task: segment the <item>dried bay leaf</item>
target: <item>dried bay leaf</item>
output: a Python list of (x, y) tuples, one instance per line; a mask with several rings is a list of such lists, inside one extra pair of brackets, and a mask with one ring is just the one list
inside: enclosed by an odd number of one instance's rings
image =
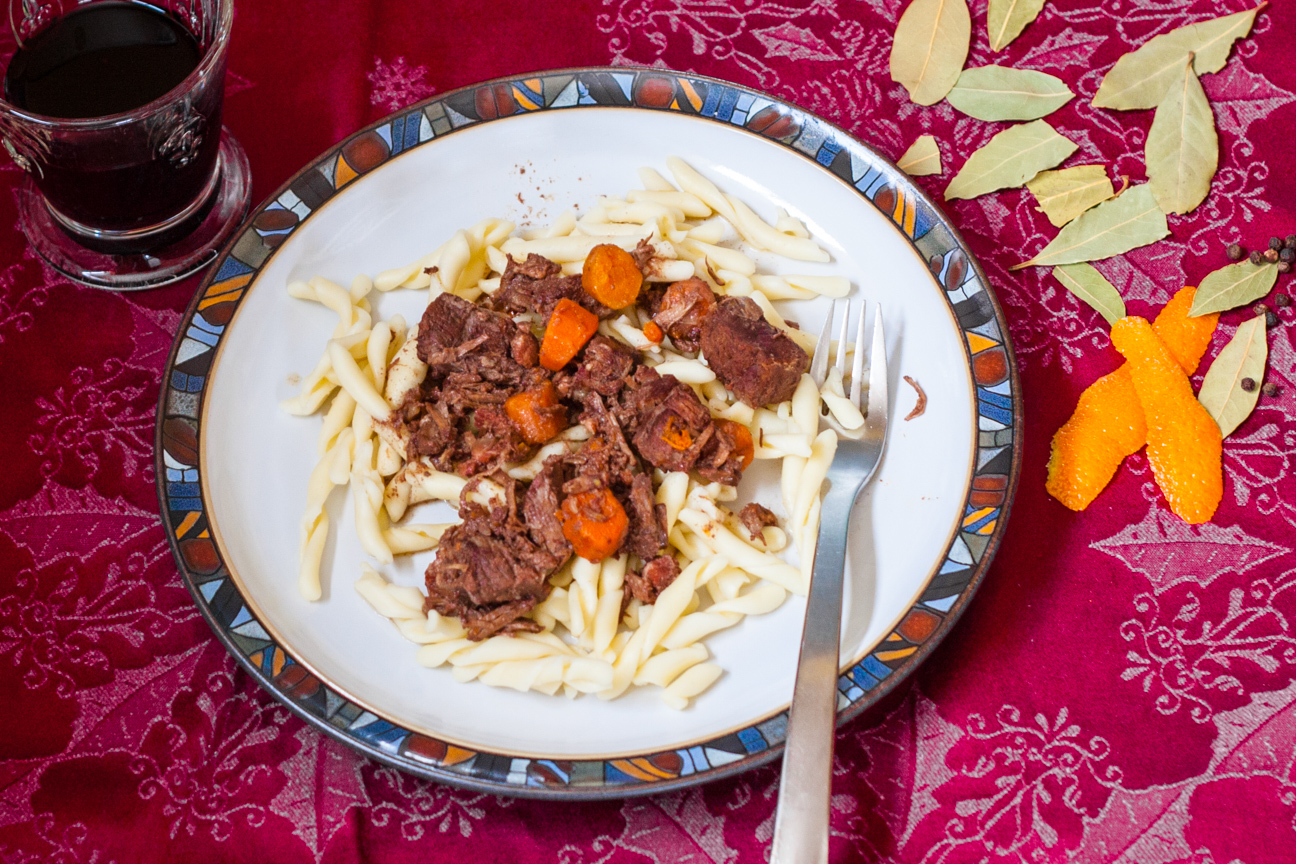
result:
[(1014, 40), (1024, 28), (1036, 19), (1043, 7), (1045, 0), (989, 0), (988, 15), (988, 31), (992, 50), (1000, 51)]
[(922, 105), (932, 105), (944, 99), (959, 77), (969, 49), (971, 32), (971, 19), (965, 0), (913, 0), (898, 22), (890, 55), (890, 72), (892, 79), (907, 89), (913, 102)]
[(1111, 324), (1126, 316), (1126, 310), (1123, 300), (1116, 288), (1091, 265), (1086, 262), (1055, 267), (1052, 274), (1066, 288), (1097, 311)]
[(1057, 237), (1033, 258), (1009, 269), (1015, 270), (1030, 266), (1058, 265), (1092, 261), (1111, 257), (1154, 242), (1168, 235), (1169, 231), (1165, 215), (1159, 207), (1147, 183), (1130, 188), (1120, 196), (1104, 202), (1089, 210), (1061, 229)]
[(1000, 189), (1020, 186), (1041, 171), (1055, 166), (1070, 156), (1079, 147), (1041, 119), (1030, 123), (1015, 125), (994, 136), (988, 143), (971, 155), (945, 191), (945, 199), (970, 198)]
[(933, 136), (929, 135), (921, 135), (899, 159), (897, 166), (900, 170), (911, 176), (918, 176), (937, 175), (943, 172), (939, 148)]
[(1190, 54), (1185, 60), (1179, 81), (1174, 83), (1157, 109), (1146, 143), (1145, 154), (1149, 184), (1164, 213), (1186, 214), (1196, 208), (1207, 196), (1218, 165), (1218, 139), (1209, 102), (1193, 69), (1192, 59)]
[(1197, 288), (1189, 315), (1194, 316), (1224, 311), (1245, 305), (1262, 297), (1269, 293), (1278, 278), (1277, 265), (1268, 263), (1254, 264), (1249, 261), (1243, 261), (1236, 264), (1227, 265), (1206, 276)]
[(1191, 52), (1194, 56), (1193, 68), (1198, 75), (1216, 72), (1225, 66), (1234, 41), (1249, 34), (1256, 14), (1268, 4), (1263, 2), (1253, 9), (1232, 15), (1185, 26), (1153, 38), (1136, 50), (1121, 57), (1104, 78), (1093, 100), (1094, 106), (1126, 110), (1153, 108), (1160, 103), (1172, 84), (1178, 77)]
[[(1219, 353), (1205, 375), (1198, 399), (1219, 426), (1223, 436), (1228, 436), (1248, 417), (1256, 405), (1267, 359), (1267, 336), (1264, 316), (1258, 316), (1241, 324), (1230, 341)], [(1243, 389), (1241, 383), (1244, 378), (1249, 378), (1255, 383), (1250, 392)]]
[(1052, 171), (1044, 171), (1027, 181), (1027, 186), (1052, 224), (1057, 227), (1063, 226), (1094, 206), (1114, 196), (1115, 192), (1104, 165), (1093, 164)]
[(1040, 72), (992, 65), (964, 70), (946, 98), (956, 109), (974, 118), (986, 121), (1031, 120), (1043, 117), (1059, 108), (1075, 96), (1059, 78)]

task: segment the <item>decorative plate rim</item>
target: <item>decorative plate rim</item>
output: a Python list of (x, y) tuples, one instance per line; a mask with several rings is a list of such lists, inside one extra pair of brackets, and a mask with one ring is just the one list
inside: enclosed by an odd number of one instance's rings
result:
[[(854, 718), (904, 681), (944, 639), (977, 591), (1003, 537), (1021, 470), (1023, 421), (1020, 384), (1006, 319), (983, 271), (953, 223), (918, 185), (883, 155), (834, 124), (783, 99), (715, 78), (647, 66), (571, 67), (503, 77), (473, 84), (404, 107), (342, 139), (293, 175), (253, 211), (219, 254), (188, 306), (169, 353), (159, 397), (154, 442), (159, 504), (169, 544), (183, 581), (207, 623), (230, 654), (273, 697), (318, 730), (380, 762), (434, 781), (494, 794), (569, 800), (618, 798), (663, 792), (723, 778), (765, 764), (781, 755), (787, 710), (699, 745), (615, 759), (536, 759), (471, 750), (397, 726), (339, 695), (267, 635), (234, 584), (208, 528), (199, 469), (199, 429), (209, 369), (226, 328), (252, 280), (295, 228), (351, 181), (401, 153), (463, 128), (523, 113), (593, 107), (672, 111), (745, 129), (812, 160), (850, 186), (889, 218), (928, 265), (960, 329), (975, 393), (976, 451), (962, 514), (942, 559), (888, 635), (839, 678), (838, 726)], [(343, 151), (361, 138), (387, 152), (373, 165), (351, 166)], [(287, 228), (257, 226), (266, 211), (287, 211), (296, 217)]]

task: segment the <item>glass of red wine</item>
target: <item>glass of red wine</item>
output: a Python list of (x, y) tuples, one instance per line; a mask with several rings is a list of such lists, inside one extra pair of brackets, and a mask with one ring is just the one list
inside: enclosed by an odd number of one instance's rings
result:
[(221, 123), (227, 48), (233, 16), (233, 0), (85, 0), (9, 0), (10, 32), (0, 45), (5, 72), (0, 107), (0, 142), (27, 176), (18, 196), (21, 226), (33, 248), (50, 266), (78, 282), (118, 290), (148, 288), (182, 279), (211, 263), (246, 215), (250, 193), (250, 174), (244, 151)]

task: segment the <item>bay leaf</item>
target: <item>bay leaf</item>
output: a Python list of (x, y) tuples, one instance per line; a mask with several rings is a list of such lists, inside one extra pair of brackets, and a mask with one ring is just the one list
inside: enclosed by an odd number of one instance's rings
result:
[(1077, 263), (1054, 268), (1053, 275), (1060, 283), (1075, 295), (1097, 311), (1112, 325), (1127, 315), (1125, 305), (1118, 291), (1098, 270), (1088, 263)]
[(1202, 280), (1196, 291), (1189, 315), (1195, 316), (1232, 309), (1255, 301), (1269, 293), (1278, 278), (1277, 266), (1266, 262), (1256, 265), (1248, 260), (1225, 266), (1211, 273)]
[(954, 85), (964, 64), (970, 46), (971, 20), (966, 0), (913, 0), (901, 17), (897, 25), (890, 55), (890, 72), (892, 79), (906, 88), (912, 101), (921, 105), (932, 105), (942, 100)]
[(943, 172), (939, 148), (933, 136), (929, 135), (921, 135), (899, 159), (897, 166), (900, 170), (911, 176), (918, 176), (937, 175)]
[(1060, 79), (1042, 72), (992, 65), (964, 70), (946, 98), (956, 109), (974, 118), (986, 121), (1031, 120), (1043, 117), (1059, 108), (1075, 96)]
[(1063, 136), (1042, 119), (1030, 123), (1014, 125), (996, 135), (985, 145), (972, 154), (946, 189), (944, 196), (946, 200), (957, 198), (970, 198), (1000, 189), (1020, 186), (1041, 171), (1056, 166), (1078, 149), (1078, 145)]
[(1014, 40), (1024, 28), (1036, 19), (1043, 7), (1045, 0), (989, 0), (988, 15), (988, 31), (992, 50), (1000, 51)]
[(1174, 83), (1157, 109), (1146, 141), (1145, 156), (1149, 185), (1164, 213), (1188, 214), (1206, 199), (1218, 164), (1218, 138), (1210, 105), (1194, 70), (1191, 56), (1185, 60), (1179, 81)]
[(1051, 171), (1044, 171), (1027, 181), (1027, 186), (1052, 224), (1060, 228), (1099, 203), (1113, 197), (1115, 192), (1104, 165), (1092, 164)]
[(1056, 238), (1031, 259), (1009, 268), (1015, 270), (1030, 266), (1058, 265), (1105, 259), (1154, 242), (1170, 234), (1165, 216), (1157, 204), (1148, 184), (1141, 184), (1130, 188), (1120, 196), (1097, 205), (1061, 229)]
[[(1241, 324), (1230, 341), (1220, 352), (1208, 369), (1198, 396), (1199, 401), (1219, 426), (1223, 436), (1228, 436), (1248, 417), (1256, 405), (1267, 359), (1267, 335), (1264, 315), (1253, 318)], [(1243, 389), (1241, 383), (1244, 378), (1249, 378), (1255, 383), (1250, 392)]]
[(1178, 76), (1190, 53), (1194, 54), (1192, 67), (1198, 75), (1216, 72), (1225, 66), (1234, 41), (1249, 34), (1256, 14), (1268, 4), (1264, 1), (1254, 9), (1186, 26), (1153, 38), (1135, 51), (1125, 54), (1104, 77), (1093, 100), (1094, 106), (1126, 110), (1145, 109), (1157, 106)]

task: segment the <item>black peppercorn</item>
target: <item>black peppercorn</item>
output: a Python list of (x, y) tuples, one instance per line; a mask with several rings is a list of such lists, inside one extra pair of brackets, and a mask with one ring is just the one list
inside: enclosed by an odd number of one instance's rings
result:
[(1292, 303), (1289, 295), (1282, 293), (1278, 293), (1274, 298), (1276, 306), (1283, 308), (1287, 307)]
[(1264, 260), (1270, 263), (1278, 263), (1278, 252), (1272, 248), (1264, 252), (1263, 256)]
[(1263, 264), (1265, 260), (1263, 253), (1257, 250), (1250, 253), (1249, 259), (1252, 264), (1257, 266)]
[(1237, 243), (1232, 243), (1226, 247), (1226, 254), (1229, 259), (1235, 261), (1241, 260), (1245, 256), (1245, 251), (1241, 245)]
[(1280, 396), (1281, 390), (1274, 382), (1266, 382), (1261, 389), (1265, 396), (1273, 397)]
[(1284, 244), (1286, 248), (1296, 249), (1296, 234), (1292, 234), (1287, 236)]
[(1266, 329), (1272, 329), (1278, 326), (1279, 320), (1275, 312), (1271, 310), (1265, 312)]
[(1288, 262), (1284, 261), (1279, 261), (1276, 266), (1279, 273), (1286, 273), (1291, 272), (1292, 268), (1292, 264)]
[(1275, 251), (1281, 250), (1284, 246), (1284, 240), (1276, 236), (1270, 238), (1268, 242), (1269, 248)]
[(1251, 377), (1244, 377), (1240, 383), (1241, 389), (1246, 392), (1254, 392), (1256, 389), (1256, 382)]
[(1279, 252), (1279, 260), (1290, 263), (1296, 260), (1296, 249), (1289, 248), (1285, 248)]

